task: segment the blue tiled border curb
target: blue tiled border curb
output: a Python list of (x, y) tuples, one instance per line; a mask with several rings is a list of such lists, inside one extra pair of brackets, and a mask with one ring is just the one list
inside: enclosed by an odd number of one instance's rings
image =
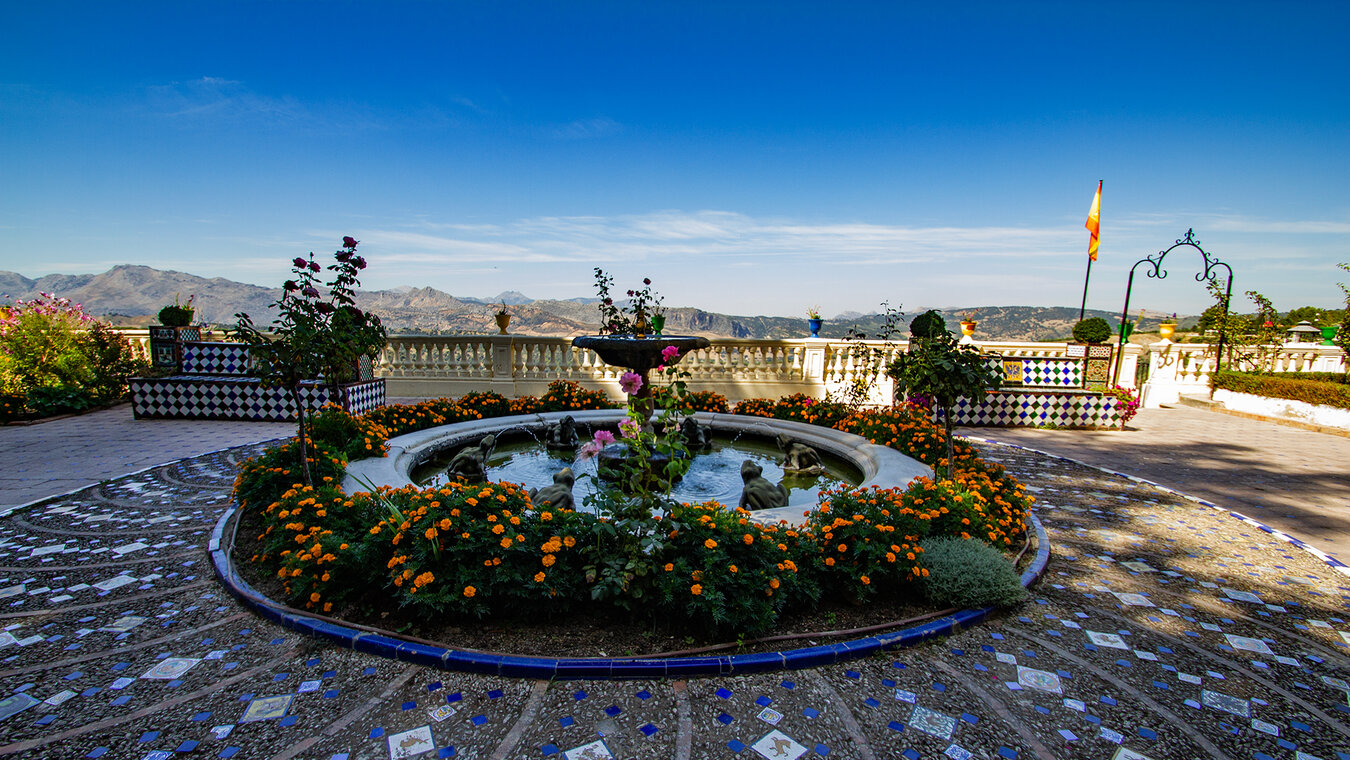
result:
[[(810, 668), (867, 657), (879, 651), (909, 647), (936, 637), (951, 635), (985, 620), (997, 608), (991, 607), (964, 610), (905, 629), (850, 641), (785, 651), (750, 654), (673, 658), (559, 658), (514, 656), (449, 649), (401, 639), (391, 634), (362, 631), (284, 607), (257, 592), (238, 574), (229, 556), (232, 540), (226, 538), (226, 530), (238, 507), (232, 507), (219, 519), (207, 546), (215, 571), (232, 594), (263, 617), (292, 630), (324, 639), (345, 647), (427, 667), (519, 678), (568, 680), (575, 679), (650, 679), (735, 675)], [(1037, 539), (1037, 555), (1020, 579), (1025, 588), (1040, 577), (1049, 562), (1049, 538), (1037, 516), (1027, 515)]]
[(1012, 443), (971, 436), (962, 436), (963, 439), (989, 444), (993, 444), (1021, 450), (1075, 464), (1156, 488), (1161, 491), (1226, 514), (1311, 554), (1341, 574), (1350, 577), (1350, 566), (1345, 563), (1298, 538), (1266, 525), (1244, 514), (1143, 478), (1112, 470), (1068, 457)]

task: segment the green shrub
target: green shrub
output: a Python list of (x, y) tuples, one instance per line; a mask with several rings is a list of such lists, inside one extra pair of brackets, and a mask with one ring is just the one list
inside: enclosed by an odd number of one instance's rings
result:
[(37, 418), (69, 413), (80, 413), (98, 405), (93, 393), (81, 387), (72, 385), (57, 385), (32, 388), (29, 392), (26, 401), (28, 408)]
[(1015, 568), (998, 550), (979, 540), (943, 537), (926, 541), (923, 561), (928, 573), (923, 583), (924, 592), (932, 602), (942, 607), (972, 608), (990, 605), (1009, 606), (1025, 600), (1028, 595)]
[(1235, 392), (1280, 399), (1292, 400), (1350, 410), (1350, 385), (1340, 381), (1331, 381), (1304, 379), (1295, 373), (1265, 374), (1230, 372), (1224, 371), (1213, 376), (1213, 386)]
[(947, 332), (945, 320), (936, 310), (929, 310), (915, 317), (910, 324), (911, 335), (919, 339), (931, 339), (939, 337)]
[(778, 401), (773, 410), (773, 418), (801, 422), (827, 427), (831, 427), (850, 415), (850, 409), (846, 404), (830, 401), (821, 401), (802, 393), (798, 393), (784, 397)]
[(734, 413), (738, 415), (766, 417), (773, 417), (775, 403), (772, 399), (755, 398), (743, 400), (737, 403), (734, 409)]
[(1102, 317), (1091, 317), (1082, 320), (1075, 324), (1072, 331), (1073, 338), (1080, 343), (1096, 344), (1106, 342), (1111, 336), (1111, 329), (1108, 323)]
[(693, 412), (729, 413), (729, 403), (726, 397), (713, 391), (693, 391), (686, 396)]
[(614, 404), (603, 391), (584, 389), (575, 381), (557, 380), (550, 383), (547, 391), (540, 399), (541, 411), (560, 411), (593, 410), (615, 408)]
[(511, 402), (504, 395), (491, 391), (473, 391), (462, 396), (456, 402), (460, 407), (477, 411), (484, 419), (511, 415)]

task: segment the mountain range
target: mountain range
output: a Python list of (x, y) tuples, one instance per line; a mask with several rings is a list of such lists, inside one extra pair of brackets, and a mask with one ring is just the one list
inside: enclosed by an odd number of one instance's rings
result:
[[(238, 312), (249, 313), (259, 325), (271, 321), (271, 306), (281, 291), (221, 278), (205, 278), (185, 273), (134, 265), (119, 265), (102, 274), (50, 275), (31, 280), (16, 273), (0, 271), (0, 302), (33, 298), (46, 291), (82, 304), (86, 311), (120, 326), (141, 327), (158, 322), (155, 316), (161, 307), (192, 297), (198, 323), (232, 325)], [(600, 325), (595, 298), (537, 300), (512, 290), (490, 298), (455, 296), (435, 289), (406, 287), (357, 293), (358, 306), (379, 315), (391, 333), (443, 334), (496, 333), (493, 314), (504, 303), (512, 315), (511, 332), (523, 334), (561, 336), (595, 333)], [(1061, 340), (1069, 336), (1079, 311), (1070, 307), (977, 306), (940, 309), (956, 330), (956, 320), (970, 318), (978, 321), (977, 337), (986, 340)], [(684, 307), (666, 308), (667, 333), (743, 339), (802, 337), (807, 329), (803, 318), (731, 315)], [(827, 320), (820, 336), (841, 339), (851, 328), (874, 338), (885, 328), (885, 315), (850, 312)], [(1145, 316), (1140, 332), (1151, 330), (1164, 315), (1157, 313)], [(1101, 316), (1114, 326), (1120, 315), (1098, 310), (1088, 310), (1088, 316)], [(928, 306), (909, 310), (895, 325), (901, 327)], [(1195, 317), (1179, 319), (1182, 329), (1195, 322)]]

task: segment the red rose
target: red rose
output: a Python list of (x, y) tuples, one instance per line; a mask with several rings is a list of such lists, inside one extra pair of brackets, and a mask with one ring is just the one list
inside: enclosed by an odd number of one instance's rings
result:
[(345, 248), (354, 249), (357, 247), (358, 243), (353, 237), (349, 236), (345, 236), (343, 239), (343, 245)]
[(294, 267), (303, 269), (308, 265), (305, 259), (298, 257), (292, 261)]

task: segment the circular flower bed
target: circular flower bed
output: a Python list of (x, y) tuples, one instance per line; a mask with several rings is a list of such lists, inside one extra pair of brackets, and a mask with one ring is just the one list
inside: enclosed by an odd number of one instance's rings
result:
[[(622, 498), (602, 499), (594, 514), (534, 505), (523, 487), (511, 483), (464, 484), (347, 494), (339, 486), (346, 461), (383, 453), (387, 438), (420, 429), (488, 416), (536, 411), (565, 399), (587, 409), (609, 404), (568, 383), (555, 383), (544, 399), (506, 399), (493, 393), (383, 409), (357, 418), (330, 407), (316, 416), (310, 443), (315, 486), (298, 484), (297, 441), (280, 446), (243, 465), (234, 493), (242, 511), (241, 536), (252, 542), (250, 564), (273, 579), (289, 604), (324, 614), (365, 618), (400, 609), (419, 618), (474, 620), (495, 617), (556, 615), (570, 609), (614, 613), (645, 621), (664, 621), (695, 637), (750, 636), (773, 628), (782, 613), (813, 609), (823, 599), (905, 602), (924, 598), (924, 542), (939, 535), (983, 541), (1006, 551), (1024, 534), (1029, 496), (1000, 466), (983, 463), (968, 444), (956, 444), (956, 476), (950, 480), (917, 479), (903, 489), (842, 489), (826, 493), (800, 526), (759, 525), (746, 512), (714, 503), (673, 506), (662, 514), (628, 507)], [(899, 450), (931, 466), (946, 449), (940, 432), (921, 409), (857, 411), (800, 397), (742, 402), (735, 411), (833, 426)]]

